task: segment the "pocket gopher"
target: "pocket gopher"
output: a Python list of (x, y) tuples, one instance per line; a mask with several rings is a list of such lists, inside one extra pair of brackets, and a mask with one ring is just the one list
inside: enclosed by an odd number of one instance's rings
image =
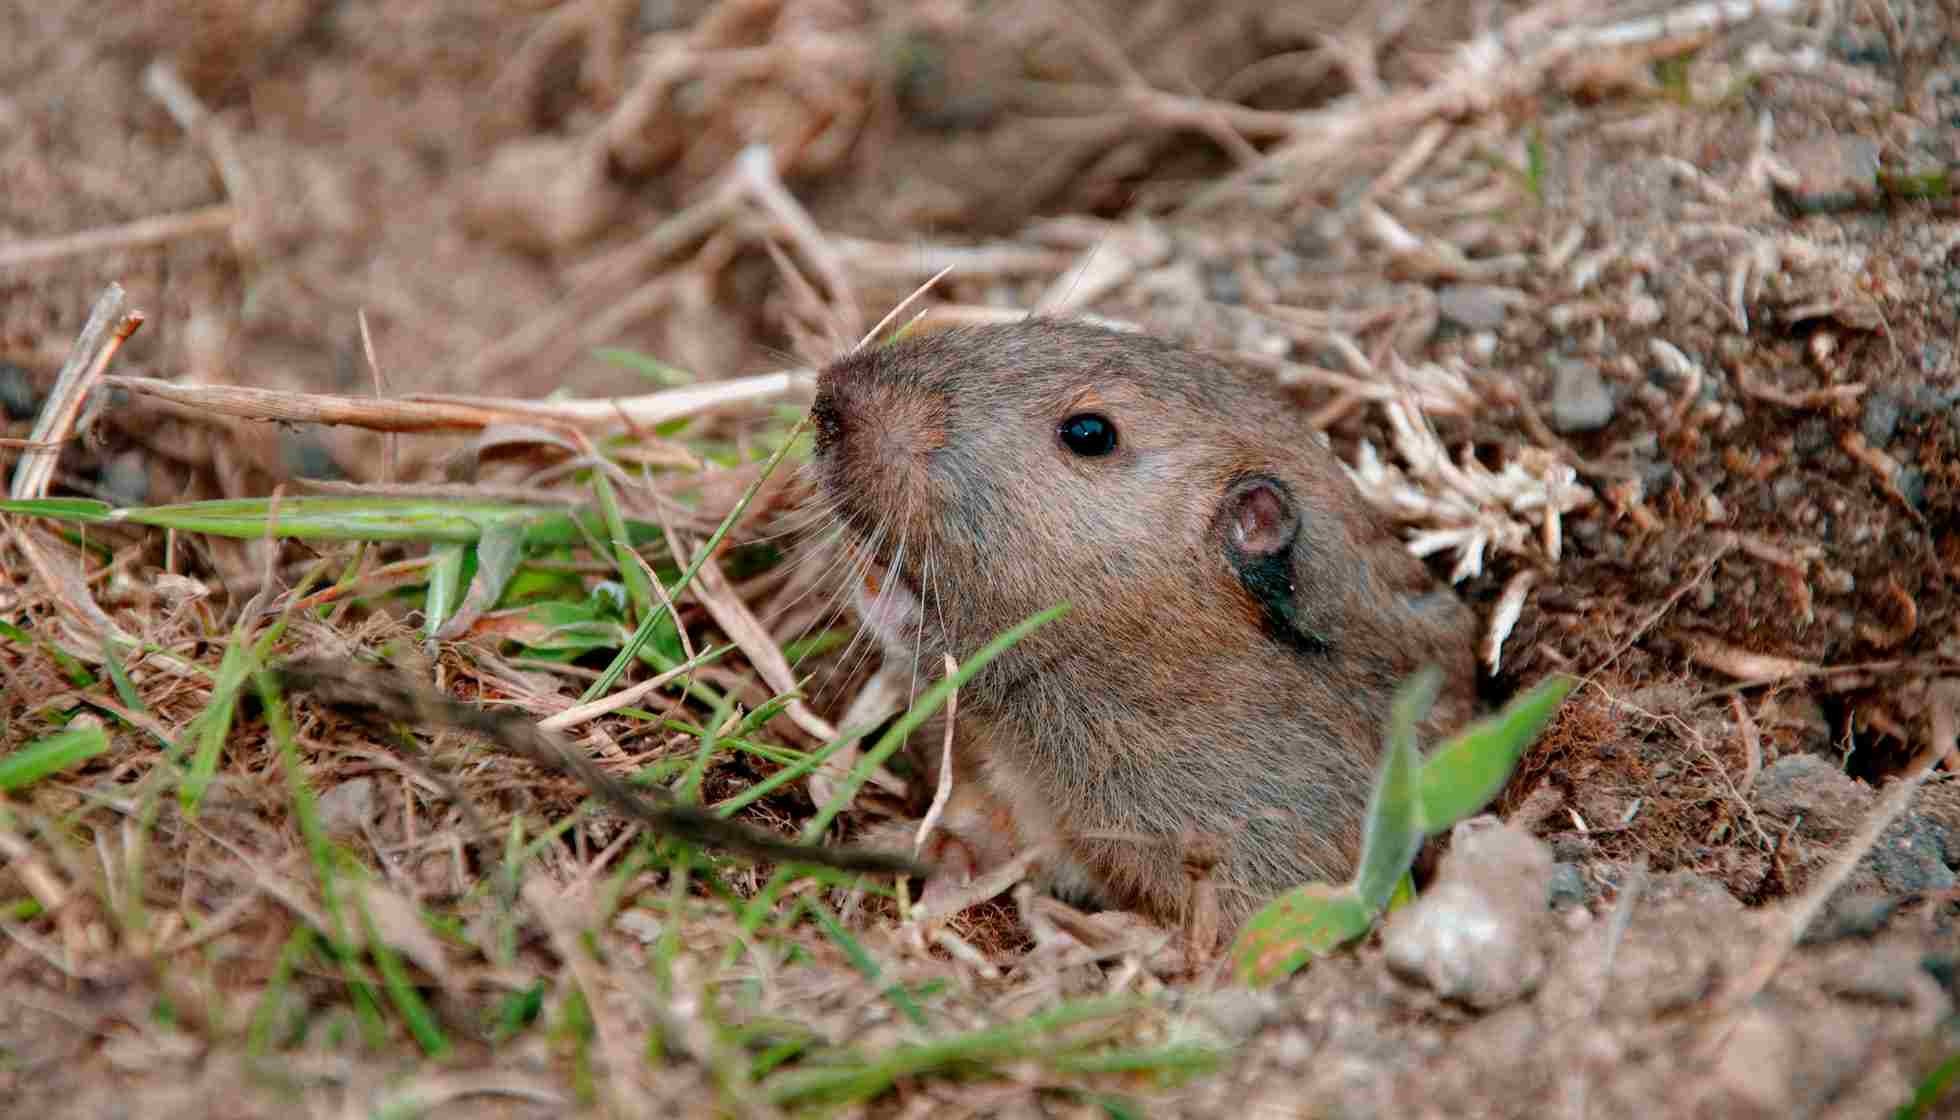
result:
[(1173, 924), (1182, 920), (1192, 885), (1184, 856), (1198, 843), (1218, 857), (1210, 869), (1226, 931), (1282, 890), (1310, 880), (1340, 881), (1351, 873), (1392, 694), (1426, 662), (1445, 672), (1431, 730), (1469, 717), (1475, 686), (1473, 614), (1405, 548), (1385, 519), (1367, 506), (1323, 440), (1271, 379), (1155, 338), (1037, 317), (1015, 324), (954, 328), (850, 355), (822, 371), (814, 404), (816, 489), (861, 565), (859, 612), (888, 654), (937, 667), (948, 652), (958, 660), (1024, 618), (1065, 600), (1072, 609), (990, 663), (961, 689), (955, 727), (956, 773), (997, 808), (965, 819), (1010, 822), (1013, 834), (966, 837), (973, 849), (1051, 842), (1065, 861), (1050, 872), (1090, 888), (1099, 901)]

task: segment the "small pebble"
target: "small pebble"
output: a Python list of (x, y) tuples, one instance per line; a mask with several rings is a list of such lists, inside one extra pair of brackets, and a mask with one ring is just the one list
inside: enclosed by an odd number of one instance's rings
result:
[(1919, 953), (1911, 946), (1895, 943), (1890, 945), (1845, 947), (1856, 951), (1844, 953), (1839, 965), (1825, 982), (1827, 988), (1836, 994), (1851, 999), (1899, 1007), (1941, 1004), (1945, 1002), (1938, 981), (1922, 968)]
[(1415, 902), (1391, 917), (1382, 937), (1386, 962), (1392, 971), (1435, 992), (1438, 996), (1486, 1011), (1507, 1005), (1535, 991), (1548, 965), (1542, 939), (1551, 919), (1547, 903), (1554, 862), (1550, 848), (1524, 831), (1486, 817), (1462, 823), (1452, 832), (1452, 843), (1439, 868), (1437, 882)]
[(315, 434), (291, 430), (281, 433), (280, 450), (284, 465), (295, 477), (314, 479), (342, 479), (344, 475), (326, 445)]
[(1772, 1009), (1752, 1006), (1740, 1011), (1734, 1016), (1723, 1046), (1714, 1055), (1714, 1064), (1706, 1074), (1701, 1090), (1703, 1110), (1700, 1115), (1746, 1117), (1786, 1117), (1796, 1115), (1792, 1071), (1801, 1051), (1795, 1022)]
[(1189, 1010), (1236, 1045), (1253, 1037), (1265, 1026), (1278, 1020), (1284, 1007), (1279, 997), (1271, 992), (1241, 988), (1229, 988), (1194, 996), (1188, 1005)]
[(341, 782), (321, 795), (316, 805), (322, 826), (331, 834), (356, 834), (372, 819), (375, 811), (375, 783), (372, 778), (363, 777)]
[(150, 481), (147, 461), (143, 452), (132, 450), (114, 456), (103, 464), (97, 483), (105, 500), (119, 507), (141, 506), (148, 500)]
[(1866, 394), (1862, 399), (1863, 411), (1861, 419), (1861, 431), (1868, 443), (1876, 447), (1884, 447), (1892, 441), (1902, 415), (1902, 404), (1897, 394), (1887, 389), (1877, 389)]
[(1799, 211), (1811, 213), (1848, 209), (1876, 196), (1880, 154), (1879, 141), (1867, 136), (1830, 134), (1801, 142), (1780, 153), (1783, 160), (1796, 174), (1796, 182), (1783, 188), (1780, 193), (1787, 203)]
[(1900, 894), (1910, 894), (1952, 891), (1956, 882), (1954, 871), (1945, 863), (1944, 846), (1936, 824), (1917, 812), (1907, 812), (1887, 829), (1864, 861), (1876, 874), (1882, 887)]
[(615, 920), (614, 924), (617, 929), (645, 945), (651, 945), (659, 941), (663, 931), (663, 926), (659, 919), (645, 910), (634, 908), (622, 911)]
[(1857, 828), (1874, 796), (1872, 789), (1844, 774), (1832, 761), (1814, 754), (1791, 754), (1779, 758), (1762, 768), (1752, 794), (1756, 811), (1778, 822), (1801, 820), (1798, 837), (1812, 840), (1835, 841), (1851, 834)]
[(0, 410), (4, 410), (6, 419), (19, 421), (30, 420), (36, 417), (43, 401), (31, 375), (25, 368), (11, 362), (0, 361)]
[(1554, 377), (1548, 419), (1553, 429), (1562, 434), (1590, 432), (1604, 428), (1613, 418), (1615, 405), (1613, 395), (1596, 366), (1590, 363), (1556, 358), (1552, 360)]
[(1549, 882), (1547, 904), (1555, 911), (1583, 905), (1588, 901), (1589, 893), (1584, 874), (1576, 863), (1560, 862), (1554, 865)]
[(1503, 325), (1515, 293), (1510, 290), (1487, 285), (1471, 284), (1446, 284), (1437, 290), (1438, 310), (1442, 317), (1469, 331), (1492, 330)]

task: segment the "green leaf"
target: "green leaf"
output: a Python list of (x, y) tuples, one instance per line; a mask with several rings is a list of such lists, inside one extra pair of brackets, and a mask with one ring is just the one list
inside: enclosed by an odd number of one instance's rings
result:
[(208, 706), (192, 721), (190, 729), (196, 745), (190, 765), (179, 788), (180, 803), (186, 815), (195, 817), (203, 793), (213, 779), (235, 714), (240, 691), (249, 676), (253, 660), (249, 645), (242, 634), (234, 633), (223, 654)]
[(1311, 882), (1280, 895), (1249, 919), (1229, 950), (1235, 976), (1241, 983), (1263, 987), (1283, 979), (1316, 958), (1322, 957), (1370, 931), (1374, 914), (1356, 895), (1351, 887)]
[(457, 609), (464, 586), (464, 573), (473, 552), (466, 544), (442, 543), (432, 549), (425, 599), (424, 633), (433, 638)]
[[(586, 595), (584, 582), (577, 572), (556, 568), (547, 568), (533, 564), (519, 567), (512, 577), (501, 601), (512, 605), (536, 601), (574, 601)], [(560, 549), (529, 558), (534, 560), (543, 558), (562, 562), (572, 560), (571, 551)]]
[(1364, 834), (1354, 883), (1356, 896), (1376, 914), (1384, 910), (1397, 884), (1414, 861), (1423, 837), (1418, 802), (1418, 771), (1420, 759), (1416, 739), (1418, 726), (1432, 706), (1440, 688), (1441, 671), (1430, 665), (1402, 685), (1392, 701), (1385, 751), (1364, 822)]
[(629, 632), (610, 605), (588, 599), (577, 602), (547, 601), (529, 605), (523, 609), (523, 617), (540, 630), (539, 635), (528, 638), (509, 634), (503, 636), (516, 638), (530, 656), (559, 657), (568, 660), (596, 649), (616, 650), (626, 641)]
[[(527, 548), (576, 545), (602, 534), (603, 525), (592, 512), (508, 503), (373, 497), (352, 498), (303, 496), (282, 498), (274, 525), (270, 498), (228, 499), (103, 511), (73, 502), (79, 519), (118, 521), (233, 538), (260, 539), (270, 532), (281, 539), (379, 541), (384, 540), (474, 542), (493, 524), (519, 525)], [(630, 540), (635, 546), (662, 539), (659, 526), (636, 520), (628, 524)]]
[(464, 607), (475, 614), (491, 610), (500, 602), (521, 562), (523, 545), (521, 527), (513, 523), (503, 522), (488, 526), (475, 547), (477, 566), (464, 601)]
[(1895, 1120), (1915, 1120), (1934, 1115), (1933, 1108), (1960, 1077), (1960, 1052), (1955, 1052), (1944, 1059), (1920, 1081), (1911, 1099), (1894, 1113)]
[(1423, 832), (1433, 835), (1480, 811), (1501, 791), (1524, 752), (1546, 726), (1576, 682), (1570, 677), (1553, 677), (1541, 683), (1528, 693), (1514, 699), (1499, 714), (1477, 722), (1448, 739), (1421, 766), (1417, 795)]
[(1385, 908), (1411, 895), (1408, 873), (1424, 834), (1439, 831), (1482, 809), (1508, 778), (1522, 752), (1547, 723), (1574, 682), (1569, 678), (1551, 679), (1509, 704), (1504, 711), (1455, 735), (1427, 761), (1417, 764), (1416, 731), (1435, 699), (1441, 676), (1431, 667), (1404, 684), (1392, 703), (1385, 752), (1365, 824), (1362, 851), (1354, 882), (1342, 887), (1310, 883), (1281, 895), (1248, 920), (1230, 950), (1235, 974), (1243, 983), (1270, 984), (1365, 933)]
[(110, 520), (114, 509), (106, 502), (84, 499), (54, 498), (50, 499), (0, 500), (0, 513), (13, 514), (87, 523), (98, 523)]
[(0, 759), (0, 791), (14, 791), (25, 787), (50, 775), (72, 767), (107, 750), (110, 740), (101, 726), (87, 726), (67, 729), (31, 743)]
[(612, 544), (614, 563), (638, 615), (644, 617), (649, 613), (663, 608), (656, 603), (648, 576), (634, 552), (625, 530), (625, 519), (610, 479), (602, 472), (595, 472), (593, 478), (595, 496)]
[(135, 713), (142, 714), (147, 711), (144, 702), (127, 675), (117, 643), (108, 639), (100, 643), (104, 665), (119, 699), (124, 707)]
[(624, 367), (664, 387), (673, 387), (693, 384), (697, 378), (689, 372), (639, 352), (615, 348), (600, 347), (593, 350), (594, 355), (602, 360)]

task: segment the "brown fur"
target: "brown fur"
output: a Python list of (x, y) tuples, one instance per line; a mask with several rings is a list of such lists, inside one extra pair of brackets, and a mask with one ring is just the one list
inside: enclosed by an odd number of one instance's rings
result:
[[(960, 659), (1009, 626), (1062, 600), (1073, 608), (986, 667), (960, 694), (955, 751), (961, 777), (1005, 805), (1023, 841), (1054, 840), (1107, 902), (1178, 922), (1191, 889), (1183, 851), (1199, 836), (1223, 845), (1214, 873), (1227, 930), (1284, 887), (1349, 875), (1389, 700), (1397, 685), (1427, 661), (1441, 664), (1447, 676), (1434, 724), (1464, 719), (1472, 705), (1474, 621), (1367, 506), (1318, 436), (1268, 379), (1155, 339), (1047, 319), (954, 330), (848, 356), (820, 377), (815, 481), (861, 551), (895, 567), (923, 608), (911, 633), (883, 636), (889, 652), (936, 666), (945, 651)], [(1279, 481), (1300, 517), (1289, 569), (1298, 634), (1280, 634), (1228, 556), (1220, 512), (1229, 486), (1252, 474)], [(1056, 436), (1059, 423), (1081, 410), (1105, 413), (1118, 427), (1118, 450), (1099, 459), (1076, 456)]]

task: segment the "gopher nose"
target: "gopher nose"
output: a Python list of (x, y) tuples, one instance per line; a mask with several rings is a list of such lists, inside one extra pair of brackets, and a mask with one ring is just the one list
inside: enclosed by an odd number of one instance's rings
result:
[(881, 406), (880, 398), (889, 396), (860, 371), (842, 364), (825, 372), (819, 380), (818, 392), (810, 410), (815, 430), (815, 448), (818, 455), (826, 457), (859, 457), (867, 450), (866, 445), (886, 426), (883, 416), (887, 409)]
[(912, 385), (898, 385), (872, 376), (855, 361), (848, 359), (823, 372), (811, 410), (817, 454), (821, 457), (860, 460), (862, 468), (876, 470), (915, 469), (924, 456), (944, 445), (944, 396)]
[(815, 447), (818, 454), (827, 454), (833, 451), (845, 436), (845, 417), (832, 380), (826, 376), (820, 383), (819, 391), (812, 405), (810, 414), (815, 428)]

